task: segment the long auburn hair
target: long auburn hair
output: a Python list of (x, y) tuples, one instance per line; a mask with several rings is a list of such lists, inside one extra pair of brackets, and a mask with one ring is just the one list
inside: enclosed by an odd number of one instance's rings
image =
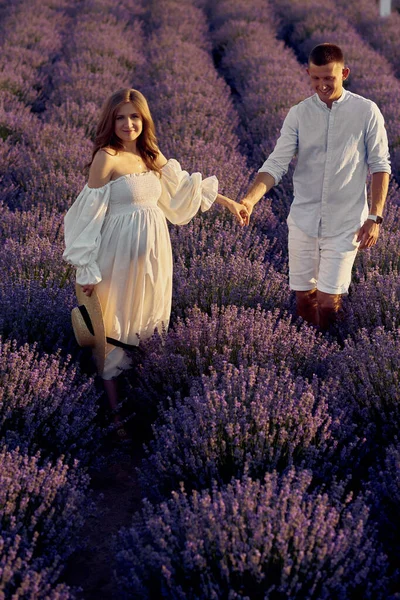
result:
[(136, 142), (136, 146), (139, 153), (148, 170), (156, 171), (160, 175), (162, 170), (155, 164), (159, 153), (154, 124), (147, 101), (143, 94), (137, 90), (130, 88), (123, 88), (112, 94), (105, 102), (102, 108), (96, 132), (91, 160), (86, 167), (90, 167), (97, 152), (103, 148), (109, 147), (118, 152), (124, 149), (123, 144), (114, 132), (115, 122), (118, 110), (124, 103), (132, 103), (139, 113), (143, 123), (143, 129)]

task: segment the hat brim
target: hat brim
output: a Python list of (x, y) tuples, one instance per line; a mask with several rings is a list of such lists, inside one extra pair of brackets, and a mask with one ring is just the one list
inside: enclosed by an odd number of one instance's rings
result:
[(76, 284), (75, 289), (79, 306), (85, 306), (90, 318), (94, 332), (94, 343), (92, 347), (92, 351), (98, 374), (102, 375), (104, 370), (106, 350), (106, 338), (104, 322), (102, 309), (99, 298), (95, 289), (94, 289), (89, 297), (83, 291), (81, 285)]

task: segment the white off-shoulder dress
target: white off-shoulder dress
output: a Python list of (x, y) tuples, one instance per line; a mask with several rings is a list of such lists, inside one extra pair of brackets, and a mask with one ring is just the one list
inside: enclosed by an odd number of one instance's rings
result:
[(137, 346), (140, 340), (150, 337), (157, 329), (160, 333), (168, 327), (171, 309), (172, 291), (172, 253), (169, 233), (166, 219), (174, 224), (182, 225), (188, 223), (199, 210), (206, 211), (211, 207), (218, 193), (218, 179), (213, 176), (203, 180), (200, 173), (189, 174), (182, 169), (178, 161), (170, 159), (162, 169), (161, 178), (153, 171), (124, 175), (99, 188), (90, 188), (86, 185), (65, 216), (65, 251), (62, 258), (77, 268), (76, 280), (79, 285), (97, 284), (96, 289), (102, 306), (107, 337), (117, 340), (121, 345), (107, 344), (105, 367), (102, 377), (110, 380), (130, 365), (122, 345)]

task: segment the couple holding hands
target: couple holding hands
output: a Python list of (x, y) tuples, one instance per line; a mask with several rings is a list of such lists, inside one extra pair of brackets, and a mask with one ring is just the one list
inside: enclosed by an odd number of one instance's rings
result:
[[(341, 296), (347, 292), (357, 250), (374, 246), (377, 240), (388, 188), (390, 167), (387, 137), (382, 114), (374, 102), (345, 90), (342, 85), (349, 75), (341, 48), (326, 42), (315, 47), (310, 54), (307, 71), (314, 94), (289, 110), (274, 150), (263, 165), (240, 204), (218, 193), (218, 180), (214, 176), (203, 179), (200, 173), (187, 174), (175, 159), (166, 159), (157, 146), (154, 125), (146, 99), (135, 89), (123, 89), (111, 95), (103, 106), (98, 125), (87, 183), (65, 217), (65, 244), (64, 259), (76, 267), (76, 286), (79, 305), (71, 314), (75, 333), (80, 345), (91, 345), (98, 372), (103, 379), (111, 407), (116, 410), (117, 398), (115, 377), (131, 364), (125, 350), (139, 344), (139, 340), (167, 328), (171, 310), (172, 286), (172, 254), (167, 222), (180, 225), (188, 223), (199, 210), (206, 211), (216, 202), (228, 208), (241, 225), (247, 225), (254, 206), (285, 174), (293, 157), (298, 156), (293, 178), (294, 197), (287, 223), (289, 230), (289, 269), (290, 287), (296, 292), (296, 305), (299, 316), (324, 330), (333, 322), (340, 308)], [(368, 205), (366, 182), (371, 174), (371, 197)]]

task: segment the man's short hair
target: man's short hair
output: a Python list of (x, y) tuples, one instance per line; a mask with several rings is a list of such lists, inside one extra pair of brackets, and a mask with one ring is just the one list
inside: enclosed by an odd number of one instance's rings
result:
[(308, 62), (313, 64), (317, 66), (322, 66), (327, 64), (333, 62), (339, 63), (344, 65), (344, 58), (343, 53), (340, 47), (334, 44), (328, 43), (324, 43), (318, 45), (313, 48), (309, 56)]

